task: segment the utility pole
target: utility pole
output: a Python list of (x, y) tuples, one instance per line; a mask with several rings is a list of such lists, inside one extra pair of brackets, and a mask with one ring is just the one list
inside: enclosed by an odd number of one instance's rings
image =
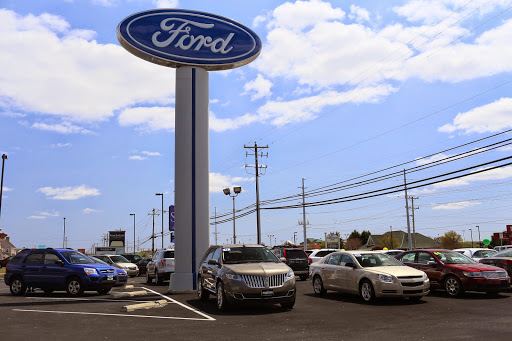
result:
[[(254, 154), (250, 154), (246, 151), (246, 157), (250, 155), (255, 155), (255, 162), (254, 169), (255, 167), (256, 185), (256, 207), (257, 229), (257, 244), (261, 244), (261, 230), (260, 211), (259, 188), (259, 183), (260, 169), (262, 170), (267, 168), (267, 166), (259, 165), (258, 162), (258, 149), (265, 149), (269, 146), (263, 146), (258, 147), (256, 141), (253, 146), (244, 146), (245, 149), (249, 149), (254, 150)], [(261, 152), (261, 157), (266, 156), (268, 158), (268, 153), (265, 155)], [(246, 165), (245, 168), (253, 168), (253, 166)]]
[(218, 245), (217, 238), (218, 234), (217, 229), (217, 219), (216, 206), (215, 208), (215, 217), (214, 215), (215, 221), (215, 230), (214, 234), (215, 236), (215, 245)]
[(305, 190), (304, 183), (305, 179), (303, 178), (302, 178), (302, 195), (303, 201), (302, 205), (303, 211), (303, 228), (304, 246), (304, 251), (307, 251), (307, 234), (306, 229), (307, 223), (306, 219), (305, 200), (305, 194), (304, 190)]
[(411, 196), (411, 204), (412, 214), (413, 232), (413, 248), (416, 249), (416, 241), (415, 224), (415, 220), (414, 211), (415, 209), (419, 209), (419, 207), (415, 207), (414, 204), (414, 199), (419, 199), (419, 197), (417, 197)]
[(269, 245), (271, 248), (272, 237), (273, 239), (274, 235), (268, 235), (269, 239)]
[(155, 213), (155, 209), (153, 207), (152, 212), (147, 215), (152, 215), (153, 217), (153, 225), (152, 240), (152, 256), (154, 255), (155, 249), (155, 239), (155, 215), (160, 215), (157, 213)]
[(130, 216), (133, 216), (133, 231), (134, 235), (132, 236), (134, 236), (133, 247), (133, 251), (135, 254), (136, 250), (136, 241), (135, 224), (135, 214), (133, 213), (134, 214), (130, 214)]
[(394, 249), (393, 244), (394, 246), (393, 241), (393, 237), (392, 226), (390, 226), (390, 232), (391, 230), (390, 234), (391, 233), (390, 237), (391, 243), (391, 248), (389, 249)]
[(293, 241), (294, 239), (294, 245), (296, 245), (296, 240), (297, 232), (294, 232)]
[(63, 248), (65, 248), (66, 232), (66, 219), (64, 216), (63, 221)]
[(469, 229), (471, 232), (471, 246), (473, 249), (473, 240), (472, 233), (472, 229), (471, 228)]
[(404, 176), (404, 186), (405, 194), (406, 206), (407, 222), (408, 242), (408, 250), (411, 250), (412, 248), (411, 232), (410, 228), (409, 211), (408, 199), (407, 192), (406, 175), (406, 171), (404, 168), (403, 172)]
[(476, 226), (478, 230), (479, 242), (479, 247), (482, 248), (482, 246), (480, 232), (479, 226)]
[(164, 213), (168, 212), (166, 211), (164, 211), (164, 194), (162, 193), (155, 193), (156, 196), (161, 196), (161, 200), (162, 222), (162, 239), (161, 244), (162, 250), (164, 247)]

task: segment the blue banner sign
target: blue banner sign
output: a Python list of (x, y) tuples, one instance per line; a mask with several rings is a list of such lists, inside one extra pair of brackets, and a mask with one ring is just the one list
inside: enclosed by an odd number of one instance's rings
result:
[(169, 208), (169, 231), (173, 232), (174, 231), (175, 217), (174, 205), (170, 205)]
[(230, 19), (216, 15), (197, 11), (177, 9), (155, 9), (134, 14), (124, 19), (117, 27), (117, 37), (122, 46), (131, 53), (145, 60), (168, 67), (195, 66), (210, 70), (225, 70), (235, 68), (247, 64), (256, 58), (261, 51), (262, 44), (260, 39), (253, 31), (239, 23)]

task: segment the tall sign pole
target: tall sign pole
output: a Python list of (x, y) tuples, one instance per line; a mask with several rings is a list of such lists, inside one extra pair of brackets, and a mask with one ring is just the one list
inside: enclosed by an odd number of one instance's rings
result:
[(147, 61), (176, 69), (175, 124), (175, 209), (176, 213), (175, 222), (178, 227), (175, 232), (175, 271), (171, 276), (169, 290), (173, 292), (197, 290), (199, 260), (209, 246), (209, 123), (208, 119), (209, 89), (209, 71), (227, 70), (245, 65), (256, 59), (261, 50), (261, 40), (253, 31), (237, 22), (227, 18), (209, 13), (179, 9), (155, 9), (134, 14), (122, 20), (117, 29), (117, 36), (121, 45), (131, 53)]

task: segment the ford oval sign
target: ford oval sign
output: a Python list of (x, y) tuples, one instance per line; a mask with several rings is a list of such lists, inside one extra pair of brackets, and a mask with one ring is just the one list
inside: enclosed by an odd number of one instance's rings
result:
[(212, 14), (197, 11), (176, 9), (157, 9), (134, 14), (124, 19), (117, 28), (117, 37), (122, 46), (131, 53), (141, 58), (154, 63), (170, 67), (195, 66), (210, 70), (224, 70), (238, 67), (247, 64), (256, 58), (260, 53), (262, 44), (258, 36), (250, 29), (230, 19)]

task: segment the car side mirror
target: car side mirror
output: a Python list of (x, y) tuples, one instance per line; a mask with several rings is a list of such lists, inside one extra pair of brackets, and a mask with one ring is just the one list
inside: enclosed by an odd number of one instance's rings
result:
[(286, 258), (285, 257), (281, 257), (279, 258), (281, 262), (286, 263)]
[(433, 266), (437, 265), (437, 262), (435, 261), (429, 261), (428, 260), (427, 265), (435, 265)]
[(356, 268), (356, 264), (352, 262), (348, 262), (350, 263), (345, 263), (345, 266), (350, 267), (354, 269)]
[(211, 265), (219, 265), (219, 262), (218, 261), (214, 259), (210, 259), (209, 261), (208, 259), (208, 264)]

